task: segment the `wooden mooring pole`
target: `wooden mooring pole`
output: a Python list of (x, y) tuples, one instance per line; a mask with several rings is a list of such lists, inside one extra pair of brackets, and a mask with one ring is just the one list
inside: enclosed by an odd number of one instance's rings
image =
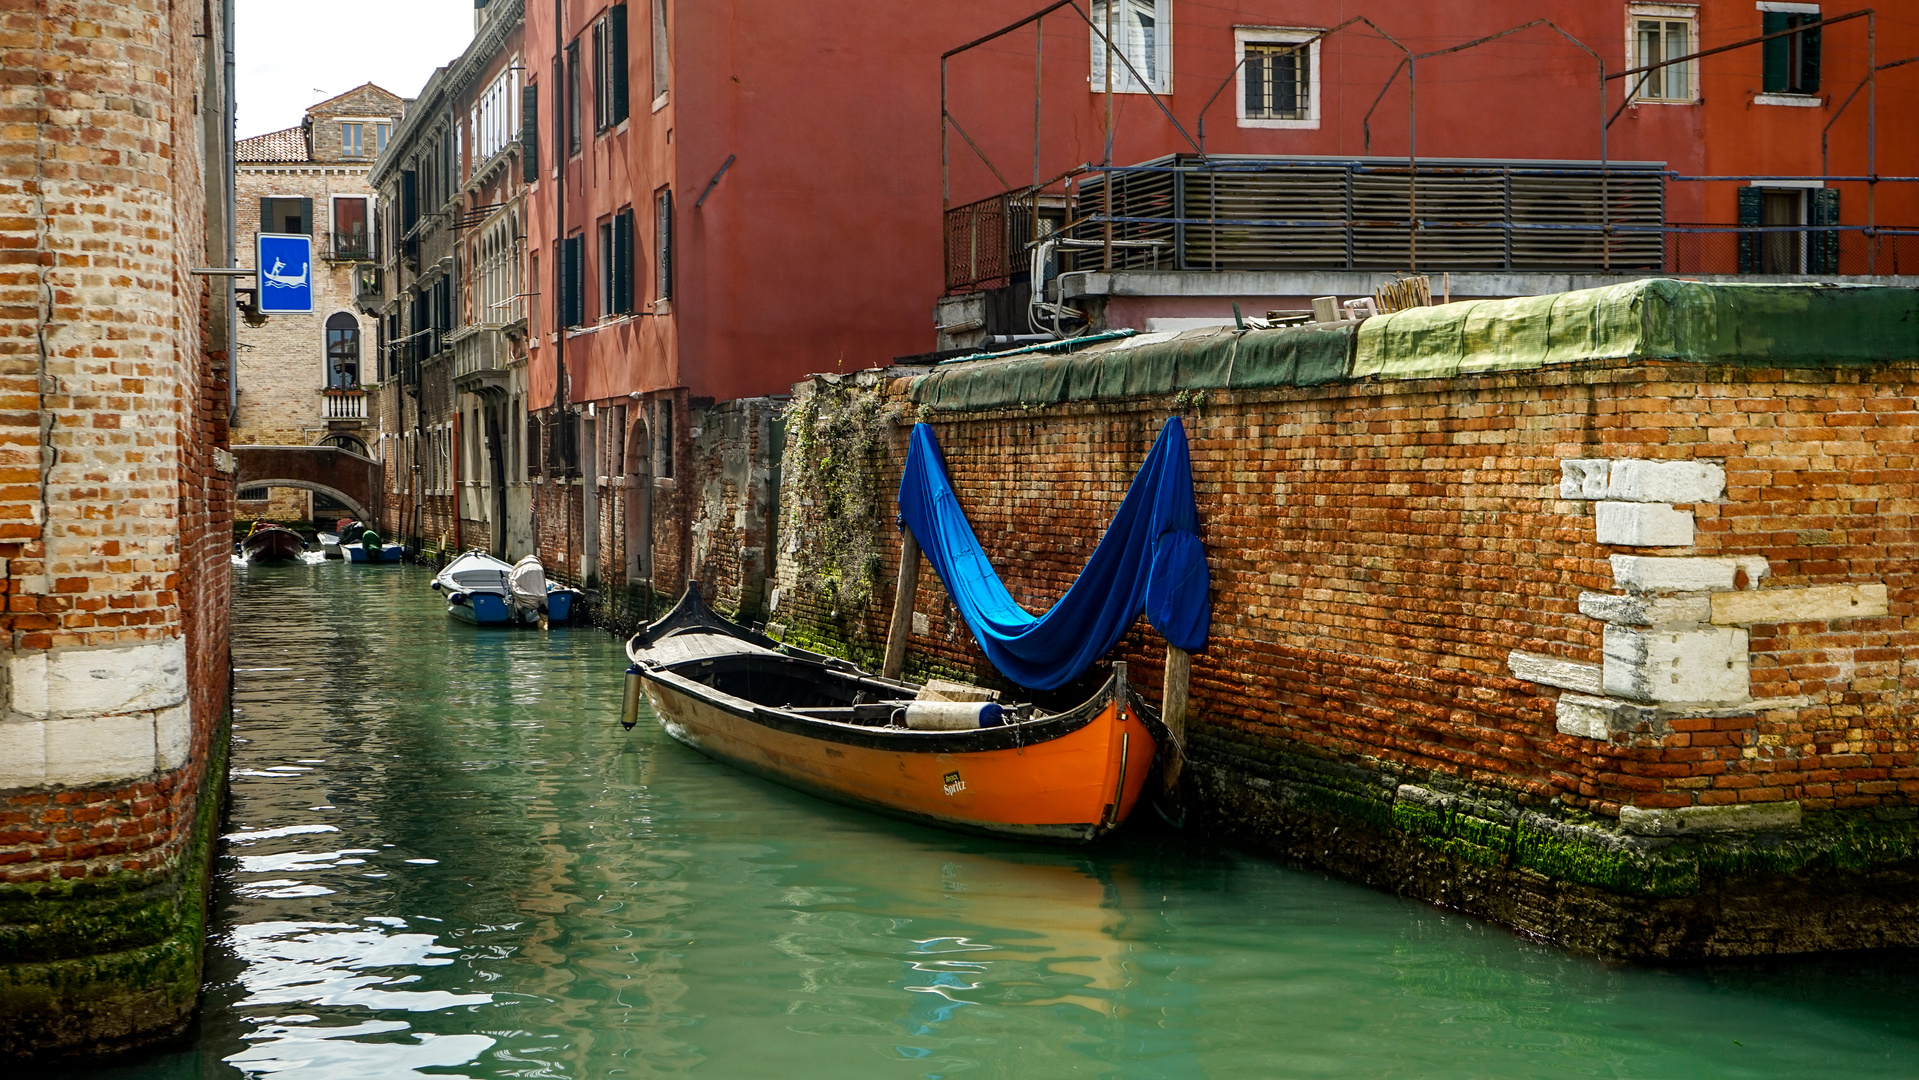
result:
[(884, 678), (899, 679), (903, 672), (907, 643), (912, 630), (912, 621), (921, 553), (919, 545), (911, 530), (901, 525), (902, 540), (901, 556), (896, 586), (895, 601), (881, 674)]
[(1181, 747), (1184, 743), (1188, 708), (1191, 659), (1188, 652), (1168, 643), (1166, 650), (1161, 710), (1162, 721), (1171, 734), (1174, 745), (1161, 748), (1163, 756), (1162, 773), (1162, 803), (1169, 811), (1179, 805), (1179, 782), (1184, 763)]

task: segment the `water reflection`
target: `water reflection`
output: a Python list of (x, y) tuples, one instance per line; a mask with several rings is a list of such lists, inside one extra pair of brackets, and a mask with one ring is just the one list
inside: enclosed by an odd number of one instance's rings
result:
[(484, 633), (447, 623), (419, 571), (334, 565), (249, 568), (238, 572), (233, 808), (224, 851), (205, 1017), (194, 1044), (92, 1077), (780, 1077), (1611, 1077), (1909, 1076), (1919, 1055), (1919, 997), (1902, 956), (1659, 971), (1598, 965), (1417, 904), (1147, 832), (1082, 852), (951, 836), (829, 806), (716, 765), (666, 740), (652, 723), (618, 729), (619, 645), (598, 632)]

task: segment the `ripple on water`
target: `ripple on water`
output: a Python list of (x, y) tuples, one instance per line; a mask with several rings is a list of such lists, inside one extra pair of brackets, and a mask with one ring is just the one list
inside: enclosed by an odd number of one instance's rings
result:
[(194, 1046), (101, 1077), (200, 1078), (243, 1074), (339, 1080), (416, 1076), (830, 1080), (892, 1078), (1565, 1077), (1722, 1080), (1783, 1076), (1910, 1077), (1919, 1058), (1919, 992), (1906, 957), (1795, 961), (1662, 971), (1599, 965), (1421, 905), (1147, 831), (1083, 852), (954, 837), (839, 809), (740, 775), (667, 741), (652, 722), (619, 730), (620, 643), (598, 632), (483, 633), (448, 623), (419, 569), (331, 565), (237, 570), (234, 784), (204, 1016)]

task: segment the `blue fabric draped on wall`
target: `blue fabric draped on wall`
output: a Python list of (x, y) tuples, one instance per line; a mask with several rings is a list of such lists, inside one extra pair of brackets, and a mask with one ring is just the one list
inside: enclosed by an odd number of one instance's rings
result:
[(915, 425), (899, 494), (900, 524), (911, 530), (984, 652), (1004, 676), (1029, 689), (1050, 690), (1075, 680), (1119, 641), (1142, 611), (1169, 642), (1191, 652), (1205, 647), (1210, 625), (1209, 575), (1199, 538), (1186, 435), (1178, 416), (1167, 421), (1097, 548), (1073, 584), (1053, 607), (1037, 617), (1017, 605), (988, 561), (948, 481), (944, 460), (930, 426)]

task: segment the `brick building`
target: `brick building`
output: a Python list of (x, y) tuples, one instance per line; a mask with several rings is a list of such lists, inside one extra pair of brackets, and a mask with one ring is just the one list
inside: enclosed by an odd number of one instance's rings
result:
[(523, 169), (520, 154), (522, 0), (496, 0), (476, 10), (476, 35), (463, 54), (430, 78), (374, 171), (372, 182), (381, 194), (380, 291), (363, 302), (382, 323), (381, 358), (368, 367), (368, 379), (377, 379), (372, 414), (384, 469), (386, 529), (431, 555), (477, 547), (513, 559), (532, 551), (531, 501), (527, 485), (524, 242)]
[[(366, 390), (378, 329), (377, 320), (355, 306), (373, 256), (377, 203), (367, 177), (405, 109), (404, 99), (370, 83), (312, 106), (297, 127), (238, 140), (236, 182), (241, 247), (238, 265), (253, 267), (252, 237), (258, 232), (307, 234), (314, 239), (313, 313), (274, 315), (261, 326), (242, 326), (232, 438), (239, 445), (334, 445), (366, 456), (379, 448), (367, 430)], [(291, 488), (241, 490), (238, 512), (287, 520), (329, 519), (348, 511), (323, 493)]]
[(232, 3), (87, 2), (9, 7), (4, 19), (8, 90), (0, 102), (0, 381), (12, 406), (0, 419), (0, 586), (7, 598), (0, 636), (5, 708), (0, 715), (0, 1002), (0, 1059), (117, 1051), (179, 1033), (197, 1004), (210, 864), (220, 811), (228, 730), (228, 589), (232, 531), (227, 366), (233, 331), (231, 279), (191, 271), (232, 265)]

